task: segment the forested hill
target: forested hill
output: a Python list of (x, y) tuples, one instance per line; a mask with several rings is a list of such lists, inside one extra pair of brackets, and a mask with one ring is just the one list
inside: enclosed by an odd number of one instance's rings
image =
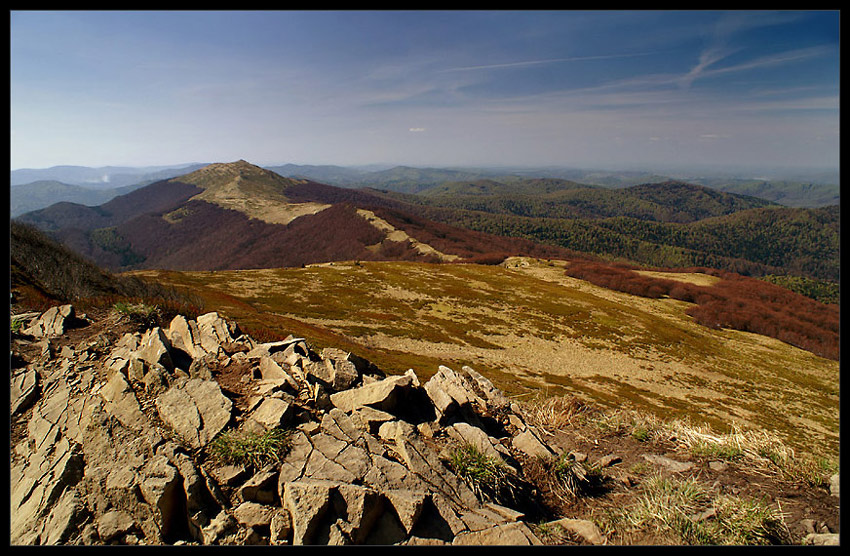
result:
[(692, 222), (705, 218), (730, 214), (743, 210), (780, 205), (758, 198), (721, 192), (697, 185), (673, 181), (656, 184), (644, 184), (621, 189), (614, 189), (586, 186), (564, 180), (525, 180), (503, 185), (489, 180), (440, 186), (425, 191), (415, 197), (392, 194), (397, 198), (409, 202), (454, 209), (539, 218), (605, 218), (622, 216), (660, 222)]

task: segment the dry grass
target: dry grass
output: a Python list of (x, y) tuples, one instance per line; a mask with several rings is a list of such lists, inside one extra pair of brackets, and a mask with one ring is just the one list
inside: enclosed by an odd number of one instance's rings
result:
[(509, 258), (503, 266), (385, 262), (368, 262), (254, 271), (145, 273), (210, 299), (209, 305), (225, 304), (229, 318), (306, 337), (321, 346), (338, 345), (372, 361), (390, 375), (412, 368), (425, 380), (441, 365), (474, 367), (509, 395), (531, 395), (548, 389), (553, 395), (568, 394), (610, 408), (636, 408), (647, 414), (698, 420), (725, 431), (734, 423), (775, 433), (787, 443), (828, 454), (838, 454), (839, 365), (773, 339), (735, 330), (712, 330), (695, 323), (685, 312), (691, 304), (672, 299), (647, 299), (609, 290), (564, 275), (562, 263)]

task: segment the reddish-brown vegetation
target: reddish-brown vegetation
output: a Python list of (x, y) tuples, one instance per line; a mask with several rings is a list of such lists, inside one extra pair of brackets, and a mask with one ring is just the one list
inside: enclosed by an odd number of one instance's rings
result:
[[(697, 304), (686, 311), (699, 323), (712, 328), (725, 327), (769, 336), (826, 358), (838, 360), (840, 353), (840, 314), (837, 306), (824, 304), (786, 289), (764, 281), (714, 269), (700, 268), (677, 269), (676, 272), (699, 272), (722, 278), (714, 286), (702, 286), (679, 281), (645, 276), (633, 271), (637, 268), (626, 265), (584, 261), (576, 261), (567, 268), (567, 275), (591, 282), (596, 285), (635, 295), (652, 298), (668, 297)], [(654, 269), (665, 271), (673, 269)]]

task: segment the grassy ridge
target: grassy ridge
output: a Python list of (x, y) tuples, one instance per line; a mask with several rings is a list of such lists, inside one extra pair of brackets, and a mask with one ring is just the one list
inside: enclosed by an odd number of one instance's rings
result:
[(563, 265), (531, 262), (526, 267), (497, 266), (387, 262), (336, 263), (296, 269), (214, 272), (144, 272), (174, 286), (191, 290), (239, 321), (245, 330), (263, 329), (270, 339), (294, 333), (321, 347), (336, 346), (371, 360), (387, 373), (402, 373), (411, 367), (425, 380), (442, 364), (454, 367), (469, 365), (485, 374), (507, 393), (520, 396), (539, 391), (572, 393), (610, 407), (633, 406), (663, 416), (686, 416), (722, 429), (737, 421), (775, 431), (799, 444), (804, 430), (804, 443), (831, 451), (837, 447), (838, 403), (838, 364), (761, 335), (724, 329), (714, 330), (698, 324), (686, 313), (693, 304), (673, 299), (644, 299), (598, 287), (565, 275)]

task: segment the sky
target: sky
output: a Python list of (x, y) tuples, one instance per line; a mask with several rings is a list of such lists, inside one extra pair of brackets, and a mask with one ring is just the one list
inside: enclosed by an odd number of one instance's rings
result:
[(688, 166), (816, 168), (839, 168), (839, 11), (660, 11), (10, 11), (11, 169), (59, 166), (140, 166), (244, 160), (260, 165), (295, 164), (450, 166), (561, 166), (614, 169)]

